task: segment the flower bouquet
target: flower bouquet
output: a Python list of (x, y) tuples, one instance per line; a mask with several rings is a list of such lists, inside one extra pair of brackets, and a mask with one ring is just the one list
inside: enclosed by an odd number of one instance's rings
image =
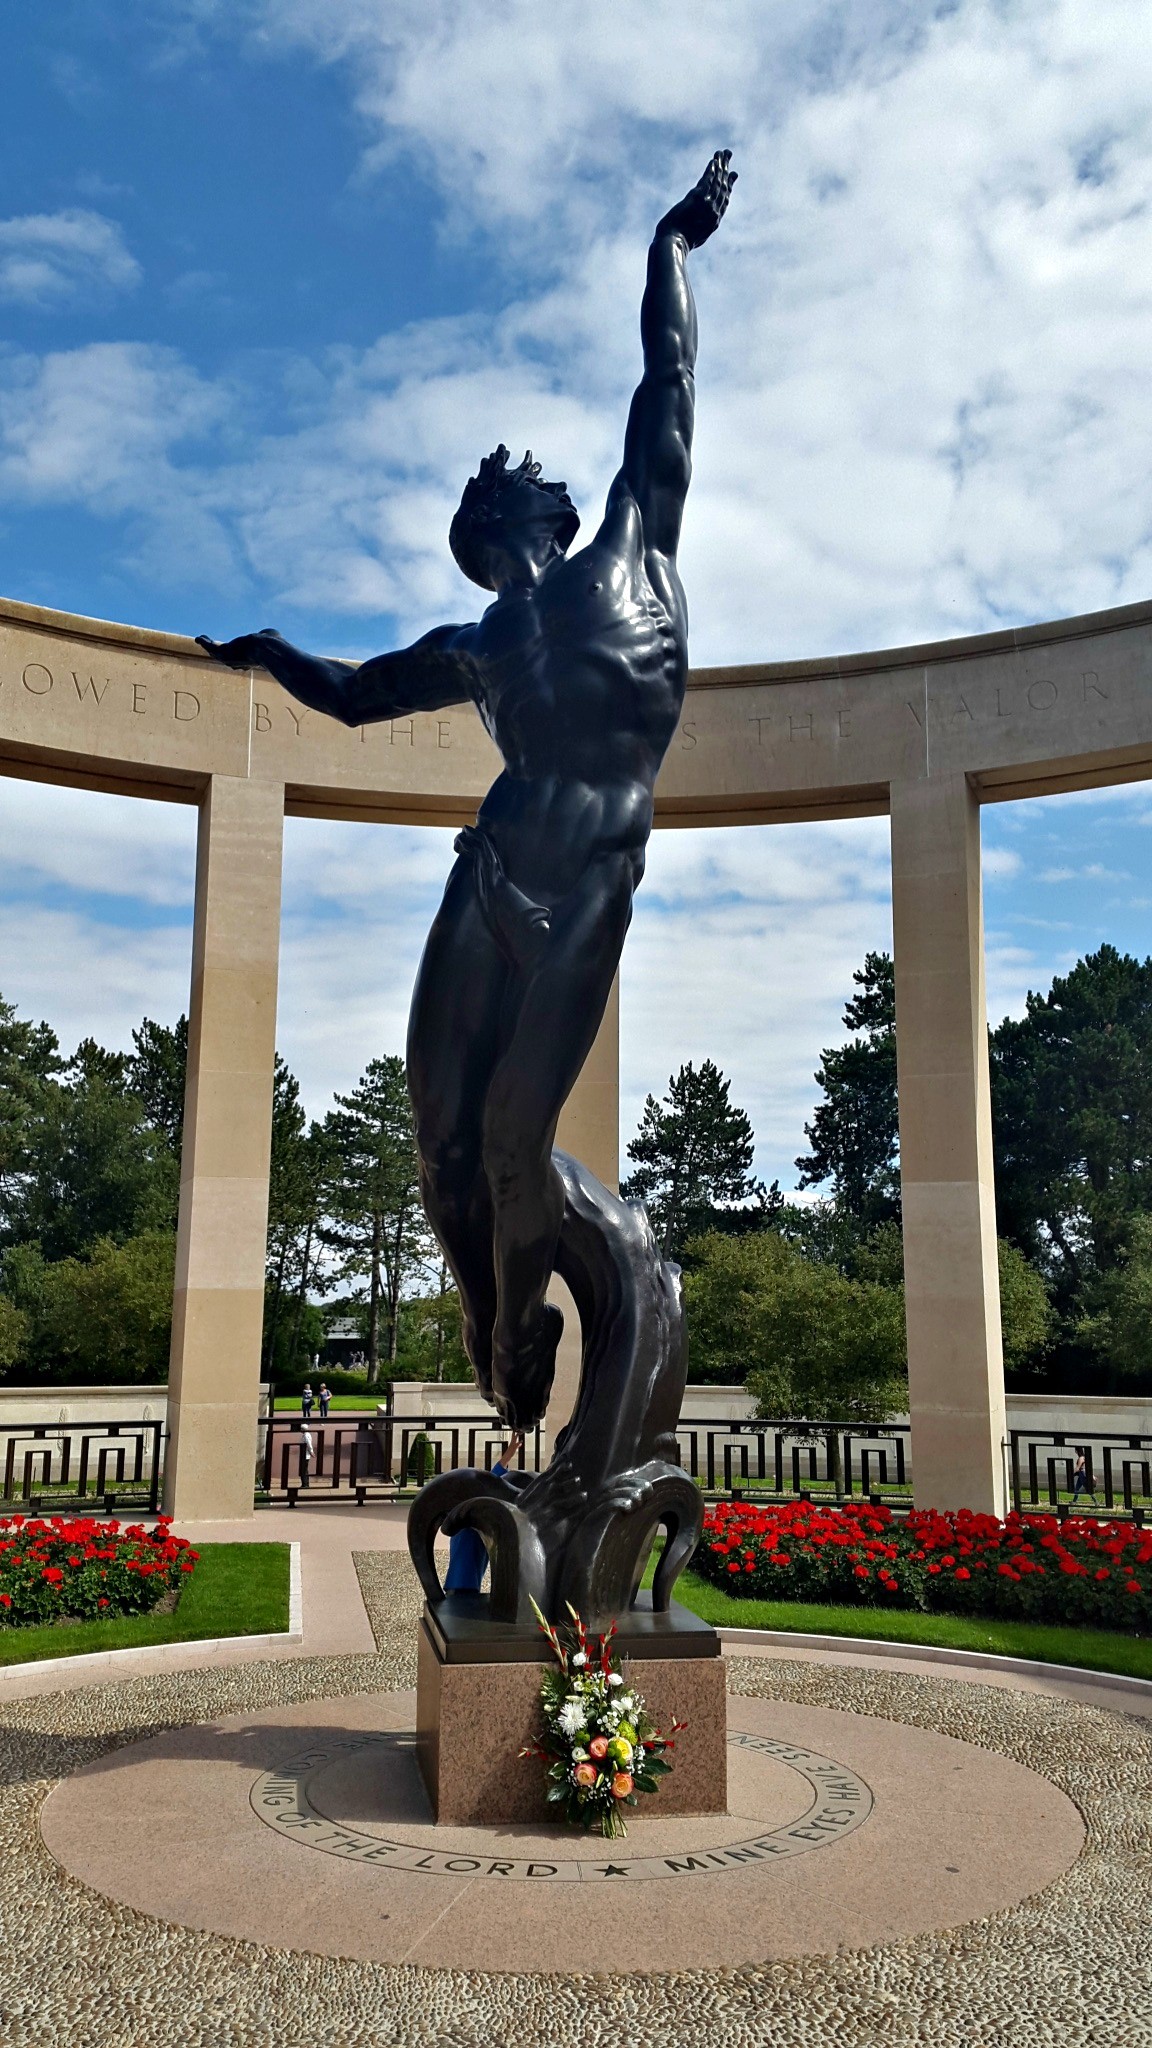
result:
[(675, 1747), (674, 1736), (687, 1725), (674, 1719), (667, 1737), (652, 1725), (643, 1698), (624, 1681), (618, 1654), (612, 1649), (616, 1623), (593, 1644), (578, 1613), (571, 1607), (573, 1646), (568, 1649), (537, 1607), (536, 1616), (557, 1660), (558, 1670), (547, 1669), (540, 1686), (545, 1728), (538, 1740), (518, 1753), (547, 1763), (548, 1803), (560, 1807), (567, 1822), (615, 1839), (627, 1833), (623, 1808), (637, 1806), (637, 1793), (656, 1793), (661, 1778), (673, 1768), (666, 1754)]

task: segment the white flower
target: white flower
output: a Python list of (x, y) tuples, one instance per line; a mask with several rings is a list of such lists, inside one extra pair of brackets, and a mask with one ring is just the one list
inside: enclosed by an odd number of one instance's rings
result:
[(571, 1656), (570, 1663), (577, 1668), (583, 1668), (587, 1663), (587, 1657), (585, 1652), (578, 1650)]
[(571, 1738), (586, 1724), (586, 1713), (583, 1701), (574, 1696), (569, 1696), (560, 1709), (556, 1719), (565, 1734)]
[(607, 1683), (610, 1687), (620, 1687), (623, 1683), (623, 1679), (620, 1673), (613, 1672), (608, 1675)]

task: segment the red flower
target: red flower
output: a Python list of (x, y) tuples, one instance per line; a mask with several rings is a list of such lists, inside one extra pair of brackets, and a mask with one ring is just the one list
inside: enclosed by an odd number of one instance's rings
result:
[(955, 1573), (956, 1580), (968, 1580), (971, 1575), (969, 1571), (966, 1567), (960, 1566)]

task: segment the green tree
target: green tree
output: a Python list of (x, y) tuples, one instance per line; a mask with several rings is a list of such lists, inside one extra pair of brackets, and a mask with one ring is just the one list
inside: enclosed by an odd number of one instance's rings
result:
[(10, 1300), (0, 1293), (0, 1376), (7, 1372), (24, 1357), (29, 1333), (29, 1318)]
[(463, 1345), (461, 1308), (458, 1293), (452, 1284), (444, 1261), (439, 1262), (438, 1283), (434, 1292), (407, 1298), (402, 1302), (397, 1353), (392, 1370), (395, 1378), (441, 1382), (470, 1382), (474, 1376)]
[(183, 1014), (171, 1028), (146, 1017), (132, 1035), (134, 1050), (128, 1061), (128, 1080), (132, 1091), (143, 1104), (146, 1119), (154, 1129), (164, 1134), (177, 1162), (181, 1154), (188, 1045), (188, 1018)]
[(689, 1061), (672, 1077), (663, 1103), (648, 1095), (638, 1133), (626, 1149), (635, 1169), (621, 1185), (624, 1197), (645, 1202), (663, 1255), (674, 1258), (688, 1239), (714, 1225), (716, 1209), (750, 1202), (763, 1210), (765, 1222), (779, 1201), (778, 1190), (767, 1191), (750, 1174), (755, 1141), (747, 1113), (730, 1103), (728, 1080), (711, 1060), (704, 1060), (698, 1069)]
[(431, 1241), (420, 1200), (412, 1114), (402, 1059), (389, 1056), (371, 1061), (356, 1088), (347, 1096), (336, 1095), (336, 1108), (328, 1113), (323, 1127), (327, 1149), (326, 1220), (319, 1234), (333, 1260), (332, 1281), (360, 1281), (359, 1296), (367, 1301), (367, 1386), (378, 1383), (382, 1355), (393, 1368), (399, 1341), (401, 1299), (427, 1267), (432, 1256)]
[(46, 1023), (36, 1024), (20, 1019), (14, 1006), (0, 997), (0, 1243), (19, 1232), (18, 1216), (24, 1194), (34, 1127), (49, 1083), (63, 1066), (55, 1034)]
[[(832, 1423), (881, 1422), (906, 1407), (906, 1347), (903, 1288), (872, 1281), (849, 1279), (834, 1266), (807, 1259), (774, 1230), (736, 1239), (711, 1234), (692, 1243), (685, 1284), (691, 1335), (691, 1369), (694, 1380), (743, 1381), (756, 1396), (760, 1415)], [(829, 1430), (827, 1437), (832, 1472), (839, 1491), (841, 1447), (838, 1431)]]
[[(274, 1059), (270, 1160), (263, 1363), (266, 1370), (278, 1352), (283, 1311), (290, 1301), (299, 1267), (307, 1268), (311, 1257), (304, 1241), (315, 1231), (319, 1219), (320, 1193), (309, 1170), (306, 1122), (298, 1082), (278, 1052)], [(307, 1274), (305, 1270), (302, 1287), (307, 1291)]]
[(83, 1041), (59, 1078), (46, 1082), (26, 1128), (24, 1181), (10, 1217), (10, 1234), (38, 1242), (47, 1260), (83, 1256), (101, 1237), (122, 1243), (144, 1232), (174, 1228), (178, 1191), (178, 1167), (165, 1137), (150, 1125), (139, 1097), (128, 1087), (129, 1056), (104, 1050), (90, 1039)]
[(94, 1242), (87, 1257), (44, 1262), (36, 1287), (37, 1310), (31, 1343), (39, 1364), (65, 1380), (123, 1383), (167, 1380), (174, 1278), (175, 1238), (171, 1231), (148, 1231), (121, 1244), (105, 1237)]
[(801, 1189), (831, 1183), (837, 1207), (867, 1228), (900, 1217), (900, 1204), (894, 970), (891, 955), (870, 952), (853, 978), (859, 991), (845, 1007), (843, 1024), (854, 1035), (845, 1046), (824, 1049), (815, 1078), (824, 1095), (804, 1131), (812, 1150), (796, 1160)]
[(1082, 1318), (1076, 1331), (1080, 1341), (1100, 1355), (1109, 1371), (1122, 1380), (1152, 1374), (1152, 1215), (1144, 1214), (1131, 1219), (1126, 1242), (1117, 1265), (1099, 1278), (1094, 1289), (1091, 1312)]
[(998, 1212), (1002, 1231), (1048, 1276), (1057, 1308), (1074, 1324), (1086, 1307), (1095, 1280), (1121, 1265), (1135, 1216), (1152, 1212), (1152, 957), (1141, 962), (1106, 944), (1055, 981), (1046, 997), (1029, 993), (1023, 1019), (1006, 1019), (991, 1036), (991, 1068)]
[(1044, 1359), (1056, 1331), (1056, 1319), (1044, 1280), (1016, 1247), (1002, 1237), (998, 1242), (999, 1291), (1004, 1363), (1008, 1372), (1042, 1371)]
[(773, 1413), (786, 1416), (873, 1420), (889, 1417), (906, 1399), (906, 1352), (902, 1288), (875, 1281), (851, 1280), (829, 1264), (809, 1259), (773, 1230), (736, 1239), (713, 1232), (690, 1243), (684, 1287), (688, 1304), (692, 1379), (731, 1384), (756, 1380)]

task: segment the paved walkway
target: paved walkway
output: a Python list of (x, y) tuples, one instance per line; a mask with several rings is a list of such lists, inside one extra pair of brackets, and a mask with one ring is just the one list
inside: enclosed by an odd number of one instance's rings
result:
[[(788, 1773), (754, 1790), (755, 1843), (717, 1838), (675, 1856), (676, 1873), (638, 1892), (617, 1857), (641, 1849), (640, 1831), (605, 1868), (556, 1887), (535, 1864), (508, 1892), (510, 1844), (501, 1838), (483, 1872), (409, 1834), (403, 1784), (372, 1764), (404, 1759), (420, 1595), (391, 1515), (361, 1571), (377, 1651), (240, 1662), (0, 1701), (0, 2036), (18, 2048), (415, 2048), (880, 2048), (1106, 2048), (1151, 2040), (1152, 1758), (1147, 1723), (1125, 1713), (933, 1671), (865, 1670), (856, 1651), (729, 1657), (730, 1715), (738, 1742), (765, 1741)], [(853, 1800), (858, 1827), (827, 1847), (808, 1844), (795, 1772), (829, 1770), (824, 1796)], [(324, 1598), (323, 1551), (339, 1562), (336, 1525), (321, 1510), (297, 1536), (312, 1552)], [(317, 1810), (303, 1837), (284, 1818), (291, 1769)], [(783, 1871), (760, 1852), (798, 1824), (805, 1851)], [(364, 1547), (373, 1522), (347, 1519), (344, 1555)], [(349, 1742), (368, 1738), (363, 1768), (348, 1772)], [(413, 1866), (399, 1888), (398, 1852)], [(664, 1948), (646, 1973), (648, 1941)]]

